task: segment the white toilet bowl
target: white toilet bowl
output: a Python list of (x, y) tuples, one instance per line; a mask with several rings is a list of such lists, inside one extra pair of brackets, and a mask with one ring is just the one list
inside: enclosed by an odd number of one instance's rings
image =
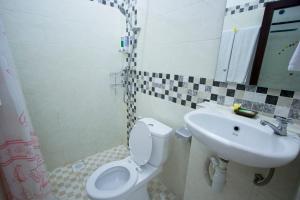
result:
[(161, 167), (166, 160), (168, 149), (169, 136), (172, 130), (172, 129), (161, 123), (151, 118), (145, 118), (138, 121), (131, 131), (129, 140), (130, 156), (122, 160), (111, 162), (100, 167), (88, 178), (86, 185), (86, 190), (89, 197), (94, 200), (149, 200), (147, 189), (148, 182), (161, 171)]
[(90, 177), (87, 182), (86, 188), (88, 195), (91, 199), (100, 200), (147, 200), (149, 199), (147, 191), (147, 183), (161, 171), (160, 168), (155, 168), (150, 165), (146, 165), (140, 168), (136, 164), (131, 161), (130, 157), (126, 157), (128, 158), (122, 160), (109, 163), (102, 166), (97, 169)]
[(121, 197), (132, 190), (134, 185), (135, 185), (138, 177), (137, 173), (134, 167), (128, 163), (123, 161), (115, 161), (117, 162), (112, 162), (105, 165), (97, 169), (90, 177), (88, 181), (86, 186), (88, 195), (93, 199), (116, 199), (116, 197)]

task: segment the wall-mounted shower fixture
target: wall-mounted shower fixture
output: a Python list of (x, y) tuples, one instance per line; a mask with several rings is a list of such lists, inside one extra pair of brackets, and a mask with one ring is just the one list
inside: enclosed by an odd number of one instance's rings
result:
[(134, 15), (129, 15), (125, 9), (125, 8), (124, 8), (120, 6), (118, 7), (121, 13), (125, 16), (127, 25), (129, 28), (129, 32), (131, 32), (134, 34), (127, 33), (129, 34), (128, 36), (130, 41), (129, 44), (130, 44), (128, 50), (126, 51), (120, 51), (120, 52), (128, 54), (128, 65), (125, 67), (124, 72), (124, 85), (125, 89), (124, 90), (123, 99), (124, 103), (128, 103), (128, 101), (131, 101), (131, 95), (133, 90), (133, 86), (130, 85), (130, 80), (129, 78), (131, 70), (132, 70), (131, 65), (133, 58), (135, 48), (136, 50), (137, 45), (136, 40), (137, 42), (137, 37), (139, 34), (141, 30), (141, 28), (136, 26), (133, 26), (132, 21), (132, 16)]

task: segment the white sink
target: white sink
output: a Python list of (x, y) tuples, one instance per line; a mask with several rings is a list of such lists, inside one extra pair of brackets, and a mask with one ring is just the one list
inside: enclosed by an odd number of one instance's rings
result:
[(223, 110), (213, 109), (211, 106), (190, 112), (185, 115), (184, 119), (188, 129), (192, 132), (193, 137), (201, 142), (223, 159), (230, 160), (249, 166), (267, 168), (275, 168), (287, 164), (296, 158), (298, 154), (300, 146), (300, 141), (297, 135), (289, 132), (287, 136), (279, 136), (274, 134), (272, 129), (260, 124), (260, 119), (250, 119), (233, 114), (230, 110)]

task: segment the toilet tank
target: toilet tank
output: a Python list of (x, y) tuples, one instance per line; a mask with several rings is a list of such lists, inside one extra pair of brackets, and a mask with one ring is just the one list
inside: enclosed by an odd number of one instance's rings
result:
[(152, 150), (150, 159), (147, 163), (153, 166), (156, 167), (162, 166), (166, 160), (168, 156), (169, 146), (170, 137), (172, 130), (173, 129), (169, 127), (162, 123), (157, 121), (157, 120), (150, 118), (144, 118), (139, 121), (141, 121), (148, 125), (150, 131), (152, 136)]

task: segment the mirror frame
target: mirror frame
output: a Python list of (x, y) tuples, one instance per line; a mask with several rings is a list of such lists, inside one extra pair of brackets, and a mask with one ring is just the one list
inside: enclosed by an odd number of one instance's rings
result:
[(261, 28), (257, 45), (257, 47), (254, 60), (249, 83), (251, 85), (257, 85), (263, 60), (266, 47), (270, 30), (273, 17), (274, 10), (286, 8), (300, 5), (300, 0), (283, 0), (279, 1), (266, 3), (264, 15)]

